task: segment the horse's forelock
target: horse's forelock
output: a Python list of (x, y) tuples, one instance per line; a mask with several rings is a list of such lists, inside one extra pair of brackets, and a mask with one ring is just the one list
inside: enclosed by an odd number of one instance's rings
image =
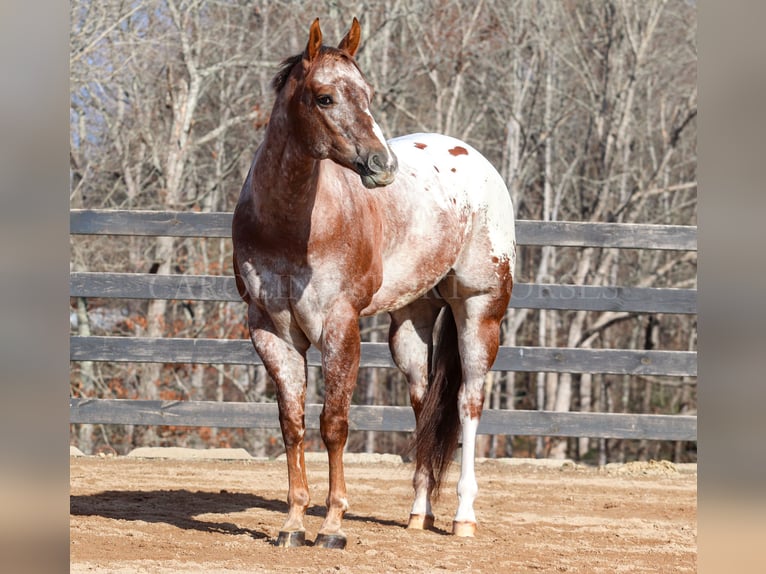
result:
[[(277, 73), (274, 77), (271, 84), (276, 93), (280, 93), (286, 84), (289, 76), (293, 69), (303, 58), (304, 54), (300, 53), (285, 59), (280, 63), (280, 67)], [(354, 58), (339, 50), (328, 46), (322, 46), (319, 53), (319, 58), (328, 55), (332, 55), (350, 61), (359, 71), (363, 78), (365, 77)]]

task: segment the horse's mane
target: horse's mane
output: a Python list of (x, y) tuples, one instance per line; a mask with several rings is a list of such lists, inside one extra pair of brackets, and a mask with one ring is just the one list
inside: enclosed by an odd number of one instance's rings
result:
[(283, 88), (294, 66), (301, 61), (304, 54), (300, 53), (285, 59), (281, 62), (279, 70), (273, 79), (271, 84), (276, 93), (279, 93)]

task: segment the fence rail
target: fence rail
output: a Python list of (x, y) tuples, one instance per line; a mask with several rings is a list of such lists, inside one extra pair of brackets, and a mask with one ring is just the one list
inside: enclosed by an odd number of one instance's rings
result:
[[(697, 440), (697, 416), (495, 410), (484, 411), (479, 433), (501, 434), (673, 440)], [(223, 427), (278, 428), (276, 404), (227, 402), (116, 400), (71, 398), (69, 422)], [(494, 365), (494, 371), (556, 372), (685, 377), (697, 376), (697, 356), (696, 352), (618, 349), (501, 347)], [(685, 314), (697, 313), (697, 289), (686, 289), (522, 283), (515, 285), (510, 306), (515, 308)], [(77, 336), (70, 337), (70, 361), (142, 362), (258, 365), (262, 363), (248, 340)], [(697, 251), (697, 227), (577, 222), (517, 221), (517, 244), (583, 247)], [(233, 277), (216, 276), (81, 272), (70, 273), (70, 297), (98, 298), (193, 300), (240, 302)], [(109, 235), (229, 238), (231, 226), (231, 213), (164, 212), (111, 210), (71, 210), (69, 232), (73, 235)], [(415, 418), (407, 407), (354, 405), (351, 410), (351, 430), (413, 431)], [(361, 367), (395, 368), (386, 343), (362, 343)], [(318, 428), (319, 405), (307, 405), (307, 428)], [(320, 355), (313, 347), (308, 354), (309, 365), (320, 366)]]
[[(697, 291), (692, 289), (652, 288), (609, 286), (594, 286), (559, 284), (519, 283), (514, 286), (510, 307), (518, 308), (599, 311), (619, 311), (639, 313), (649, 312), (662, 313), (696, 314), (697, 304)], [(233, 277), (218, 276), (75, 272), (70, 275), (70, 297), (195, 300), (237, 302), (241, 301)]]
[[(677, 415), (648, 415), (613, 413), (568, 413), (541, 411), (517, 411), (489, 409), (483, 411), (478, 434), (536, 435), (570, 437), (655, 439), (696, 441), (696, 417)], [(71, 423), (112, 423), (156, 425), (226, 427), (239, 428), (279, 428), (277, 404), (273, 403), (226, 403), (207, 401), (157, 401), (114, 399), (74, 399), (70, 400)], [(353, 431), (399, 431), (412, 432), (415, 428), (415, 420), (411, 407), (354, 405), (350, 408), (349, 429)], [(306, 428), (318, 431), (322, 404), (307, 404), (306, 409)]]
[[(697, 229), (693, 226), (580, 222), (549, 222), (518, 220), (516, 224), (517, 245), (541, 245), (587, 247), (631, 248), (639, 249), (697, 251)], [(112, 210), (70, 210), (70, 234), (228, 238), (231, 234), (232, 213), (219, 212), (206, 213)]]
[[(646, 351), (615, 349), (593, 349), (546, 347), (512, 347), (500, 346), (492, 371), (596, 373), (630, 375), (697, 376), (696, 353), (675, 351)], [(70, 360), (83, 361), (137, 362), (262, 365), (261, 360), (248, 339), (181, 338), (148, 338), (109, 336), (71, 336), (70, 341)], [(361, 367), (395, 368), (387, 343), (362, 343)], [(321, 366), (321, 359), (318, 351), (312, 347), (306, 356), (310, 366)]]

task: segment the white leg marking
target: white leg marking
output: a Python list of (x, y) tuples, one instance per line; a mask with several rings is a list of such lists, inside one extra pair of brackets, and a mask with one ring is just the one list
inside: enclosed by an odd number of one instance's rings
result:
[(462, 430), (462, 444), (461, 473), (457, 488), (457, 492), (459, 501), (457, 511), (454, 520), (458, 522), (476, 522), (473, 505), (478, 492), (478, 485), (475, 477), (474, 466), (476, 432), (480, 420), (461, 416)]
[(431, 504), (428, 494), (428, 482), (429, 478), (427, 472), (421, 471), (415, 475), (415, 497), (412, 507), (411, 514), (422, 515), (433, 515)]

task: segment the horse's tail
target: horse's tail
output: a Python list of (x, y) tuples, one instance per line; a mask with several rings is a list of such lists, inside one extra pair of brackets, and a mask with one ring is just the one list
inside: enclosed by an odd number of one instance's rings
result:
[(424, 397), (416, 431), (415, 446), (418, 463), (432, 469), (434, 481), (433, 495), (434, 499), (438, 498), (441, 482), (451, 462), (458, 443), (460, 428), (458, 405), (458, 394), (462, 381), (462, 373), (456, 324), (451, 308), (446, 305), (436, 324), (433, 359), (429, 374), (430, 381)]

